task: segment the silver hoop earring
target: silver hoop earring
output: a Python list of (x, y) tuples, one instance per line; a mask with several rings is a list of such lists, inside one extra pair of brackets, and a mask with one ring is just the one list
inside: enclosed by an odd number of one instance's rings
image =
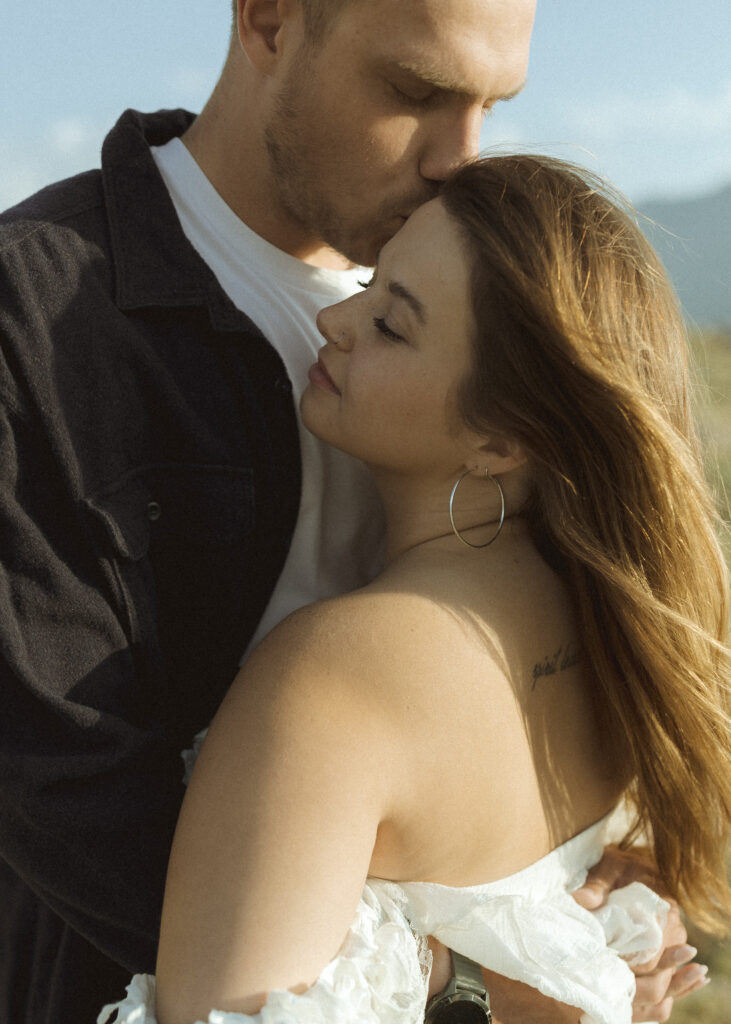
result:
[(452, 529), (455, 535), (464, 545), (474, 549), (479, 549), (487, 547), (495, 541), (501, 532), (504, 523), (505, 515), (505, 499), (503, 489), (499, 481), (485, 470), (485, 477), (495, 484), (499, 492), (501, 503), (501, 510), (498, 524), (495, 533), (487, 542), (480, 544), (474, 544), (464, 539), (457, 528), (454, 520), (453, 511), (454, 500), (458, 488), (463, 479), (470, 474), (470, 470), (466, 470), (458, 479), (451, 491), (449, 502), (449, 516)]

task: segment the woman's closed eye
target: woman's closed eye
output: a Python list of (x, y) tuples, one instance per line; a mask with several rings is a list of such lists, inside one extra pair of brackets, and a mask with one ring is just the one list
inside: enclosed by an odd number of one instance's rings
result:
[[(391, 328), (383, 316), (375, 316), (372, 321), (377, 330), (384, 336), (390, 340), (403, 342), (407, 340)], [(376, 281), (378, 269), (376, 265), (370, 280), (357, 281), (364, 290), (370, 288)]]
[(390, 328), (384, 317), (373, 317), (373, 323), (378, 331), (391, 340), (398, 341), (405, 341), (405, 339)]

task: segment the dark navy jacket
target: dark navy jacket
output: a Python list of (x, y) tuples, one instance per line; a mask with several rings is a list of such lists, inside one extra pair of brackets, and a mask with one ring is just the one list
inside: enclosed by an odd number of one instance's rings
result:
[(52, 186), (0, 217), (0, 1020), (4, 1024), (91, 1024), (102, 1004), (120, 996), (131, 972), (153, 971), (167, 854), (182, 795), (180, 752), (212, 717), (266, 604), (287, 554), (300, 497), (300, 457), (290, 383), (279, 357), (248, 318), (237, 311), (184, 236), (148, 148), (183, 132), (193, 118), (181, 110), (145, 116), (127, 111), (104, 142), (102, 168)]

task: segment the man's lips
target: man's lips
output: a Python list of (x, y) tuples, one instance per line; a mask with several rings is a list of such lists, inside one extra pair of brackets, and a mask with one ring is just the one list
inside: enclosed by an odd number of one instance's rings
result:
[(313, 385), (336, 395), (340, 395), (340, 391), (335, 384), (318, 356), (318, 361), (311, 366), (308, 372), (308, 378)]

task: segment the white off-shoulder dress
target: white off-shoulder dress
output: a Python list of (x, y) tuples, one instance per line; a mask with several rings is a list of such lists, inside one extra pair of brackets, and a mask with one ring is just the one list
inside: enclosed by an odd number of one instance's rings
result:
[[(549, 997), (582, 1009), (581, 1024), (630, 1024), (635, 982), (629, 965), (645, 961), (660, 948), (668, 904), (639, 882), (614, 892), (601, 910), (591, 913), (578, 906), (570, 894), (584, 882), (588, 869), (600, 860), (604, 847), (624, 835), (627, 820), (621, 810), (611, 814), (528, 867), (508, 877), (482, 885), (458, 887), (423, 882), (397, 883), (374, 878), (367, 879), (354, 919), (339, 952), (308, 990), (298, 996), (286, 991), (272, 991), (260, 1013), (251, 1015), (211, 1010), (205, 1024), (422, 1024), (431, 958), (425, 942), (429, 935), (497, 973), (533, 986)], [(154, 976), (136, 975), (128, 988), (126, 999), (103, 1009), (97, 1024), (154, 1024)]]

